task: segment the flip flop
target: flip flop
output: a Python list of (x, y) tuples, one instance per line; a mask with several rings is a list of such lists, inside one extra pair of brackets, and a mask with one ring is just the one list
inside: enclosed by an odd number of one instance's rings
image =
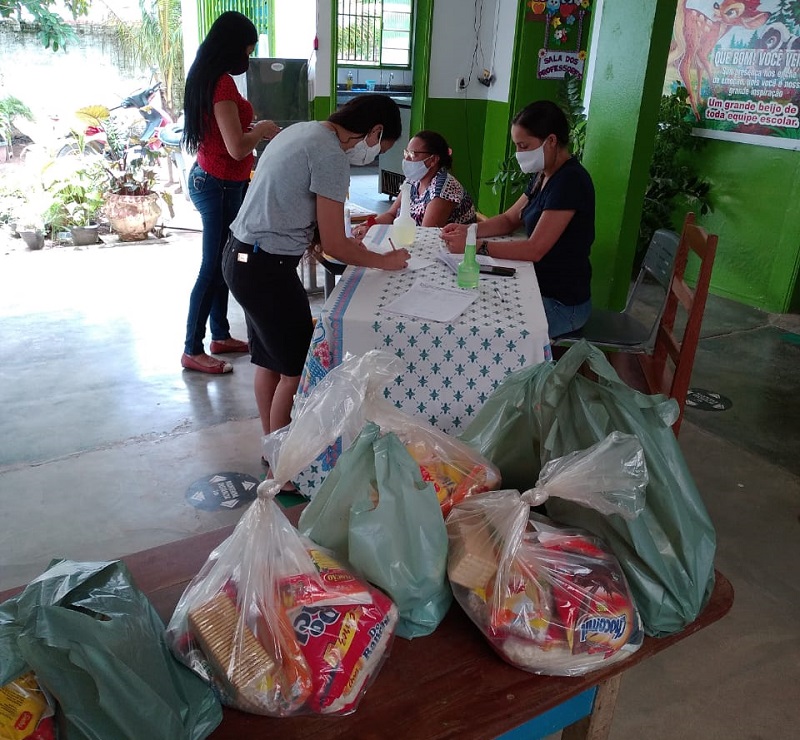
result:
[(202, 364), (190, 355), (183, 353), (181, 360), (181, 364), (184, 369), (210, 374), (223, 374), (233, 372), (233, 364), (209, 356), (208, 359), (212, 361), (208, 364)]

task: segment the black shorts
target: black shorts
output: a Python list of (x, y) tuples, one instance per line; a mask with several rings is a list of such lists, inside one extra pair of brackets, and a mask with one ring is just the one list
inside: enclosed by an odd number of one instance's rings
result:
[(244, 243), (231, 236), (224, 249), (222, 264), (224, 277), (232, 294), (245, 312), (252, 363), (286, 376), (298, 376), (302, 373), (313, 330), (312, 318), (307, 294), (297, 271), (301, 257), (272, 254)]

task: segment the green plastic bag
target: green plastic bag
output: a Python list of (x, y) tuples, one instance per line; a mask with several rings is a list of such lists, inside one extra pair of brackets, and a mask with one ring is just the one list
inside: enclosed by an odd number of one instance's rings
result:
[(68, 740), (160, 740), (193, 740), (207, 737), (222, 720), (221, 706), (207, 684), (173, 658), (163, 639), (164, 625), (146, 597), (134, 584), (126, 566), (120, 562), (79, 562), (65, 560), (55, 561), (21, 593), (0, 605), (0, 686), (33, 669), (40, 684), (58, 701), (60, 734)]
[(446, 574), (448, 538), (439, 503), (433, 485), (423, 480), (419, 467), (396, 435), (391, 433), (382, 436), (378, 426), (369, 421), (349, 449), (342, 455), (314, 498), (302, 513), (298, 527), (301, 532), (322, 546), (330, 548), (347, 561), (370, 582), (385, 591), (397, 605), (400, 617), (396, 634), (409, 638), (430, 634), (442, 620), (453, 600)]
[[(566, 500), (552, 498), (546, 502), (547, 514), (559, 523), (582, 528), (606, 540), (621, 563), (648, 634), (661, 636), (680, 631), (697, 617), (714, 587), (715, 531), (671, 428), (679, 413), (676, 402), (661, 395), (648, 396), (635, 391), (621, 381), (601, 351), (583, 340), (569, 349), (557, 364), (543, 363), (515, 373), (498, 387), (460, 438), (499, 466), (505, 485), (516, 485), (522, 490), (533, 486), (542, 464), (576, 450), (585, 449), (615, 431), (637, 435), (643, 447), (649, 479), (644, 510), (636, 519), (626, 520), (616, 515), (605, 515)], [(585, 363), (599, 378), (595, 381), (578, 372)], [(516, 475), (523, 479), (508, 483), (508, 478)]]

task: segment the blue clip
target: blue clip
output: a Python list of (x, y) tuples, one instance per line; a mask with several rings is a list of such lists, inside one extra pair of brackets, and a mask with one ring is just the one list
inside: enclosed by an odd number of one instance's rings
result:
[(253, 252), (256, 253), (258, 252), (259, 248), (259, 243), (257, 239), (254, 243), (253, 248)]

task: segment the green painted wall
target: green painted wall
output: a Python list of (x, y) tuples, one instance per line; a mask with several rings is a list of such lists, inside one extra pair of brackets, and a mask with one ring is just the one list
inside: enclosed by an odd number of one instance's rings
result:
[(592, 249), (593, 280), (592, 295), (595, 306), (622, 308), (629, 288), (636, 241), (653, 149), (653, 142), (676, 4), (645, 0), (635, 3), (604, 3), (595, 53), (595, 71), (588, 119), (586, 145), (583, 162), (593, 177), (596, 191), (596, 239)]
[(720, 236), (712, 277), (712, 292), (771, 312), (785, 312), (800, 307), (793, 302), (800, 266), (800, 171), (800, 152), (724, 141), (710, 140), (700, 155), (699, 169), (712, 184), (714, 211), (699, 219), (708, 230)]
[(486, 100), (429, 98), (426, 103), (423, 123), (422, 127), (437, 131), (444, 136), (453, 152), (453, 174), (474, 197), (479, 190), (486, 124)]

